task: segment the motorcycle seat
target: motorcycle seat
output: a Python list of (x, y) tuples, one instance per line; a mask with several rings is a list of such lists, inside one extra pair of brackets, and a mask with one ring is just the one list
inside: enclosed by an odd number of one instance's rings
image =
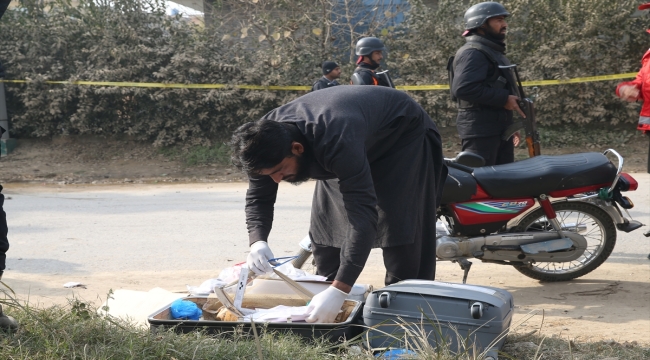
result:
[(564, 190), (603, 184), (611, 184), (616, 175), (617, 169), (613, 163), (603, 154), (594, 152), (552, 156), (543, 155), (508, 164), (476, 168), (473, 173), (475, 179), (484, 190), (493, 197), (511, 198), (516, 197), (536, 197), (542, 194), (548, 194), (553, 191)]
[(448, 167), (448, 175), (445, 181), (442, 196), (441, 204), (447, 204), (468, 201), (476, 193), (477, 189), (476, 181), (470, 173), (456, 169), (452, 167)]

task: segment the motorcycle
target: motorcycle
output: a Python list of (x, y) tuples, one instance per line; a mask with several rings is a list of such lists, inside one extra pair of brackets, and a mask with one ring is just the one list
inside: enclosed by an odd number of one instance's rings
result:
[[(514, 266), (523, 275), (542, 281), (566, 281), (586, 275), (597, 268), (610, 256), (616, 243), (617, 231), (631, 232), (643, 226), (639, 221), (633, 220), (627, 211), (634, 206), (633, 202), (621, 193), (637, 190), (639, 184), (633, 177), (622, 171), (624, 160), (615, 150), (610, 149), (601, 154), (595, 152), (553, 156), (537, 156), (511, 164), (483, 167), (471, 167), (481, 165), (482, 158), (470, 153), (460, 153), (455, 159), (446, 159), (449, 173), (444, 185), (442, 198), (437, 217), (436, 253), (438, 261), (450, 261), (458, 263), (464, 272), (463, 283), (465, 283), (472, 264), (468, 259), (473, 258), (483, 262)], [(311, 255), (311, 244), (307, 236), (300, 244), (301, 250), (293, 264), (299, 269)], [(608, 159), (607, 154), (614, 155), (618, 161), (617, 165)]]

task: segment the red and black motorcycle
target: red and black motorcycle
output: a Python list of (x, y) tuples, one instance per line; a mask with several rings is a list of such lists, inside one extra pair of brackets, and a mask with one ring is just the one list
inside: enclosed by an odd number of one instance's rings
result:
[[(483, 159), (471, 153), (461, 153), (454, 159), (446, 159), (449, 173), (445, 183), (438, 217), (436, 253), (439, 260), (457, 262), (464, 271), (464, 283), (472, 264), (468, 259), (473, 258), (486, 262), (513, 266), (524, 275), (543, 281), (566, 281), (585, 275), (600, 266), (611, 254), (616, 242), (617, 230), (630, 232), (644, 225), (632, 219), (626, 211), (634, 206), (632, 201), (621, 193), (636, 190), (639, 184), (631, 175), (622, 172), (624, 159), (615, 151), (610, 149), (601, 154), (596, 152), (551, 156), (537, 156), (510, 164), (484, 167), (468, 167), (467, 163), (479, 166)], [(301, 250), (293, 264), (299, 269), (311, 255), (311, 241), (307, 236), (300, 244)], [(608, 153), (619, 159), (616, 166), (608, 159)]]
[[(632, 220), (627, 210), (633, 207), (633, 202), (621, 193), (636, 190), (639, 184), (631, 175), (622, 172), (624, 160), (616, 151), (610, 149), (601, 154), (596, 152), (551, 156), (540, 155), (539, 137), (532, 100), (526, 97), (516, 65), (499, 67), (514, 72), (521, 98), (518, 105), (527, 116), (504, 131), (503, 139), (508, 140), (518, 129), (525, 129), (525, 141), (530, 158), (509, 164), (483, 167), (484, 159), (472, 153), (461, 153), (454, 159), (446, 159), (449, 173), (444, 185), (441, 205), (437, 213), (436, 255), (439, 260), (457, 262), (464, 271), (463, 284), (472, 264), (468, 259), (475, 258), (487, 262), (513, 266), (524, 275), (541, 281), (566, 281), (585, 275), (600, 266), (611, 255), (616, 242), (617, 230), (630, 232), (644, 226), (640, 222)], [(293, 263), (299, 269), (311, 254), (311, 240), (307, 237), (300, 243), (301, 251)], [(608, 153), (617, 158), (617, 166), (607, 158)]]
[[(464, 282), (471, 265), (467, 258), (474, 258), (487, 262), (513, 266), (524, 275), (543, 281), (565, 281), (585, 275), (598, 267), (609, 257), (616, 243), (617, 230), (630, 232), (644, 225), (631, 219), (627, 210), (633, 207), (632, 201), (621, 193), (636, 190), (639, 184), (631, 175), (622, 172), (623, 158), (611, 148), (603, 153), (586, 153), (552, 156), (538, 156), (506, 165), (472, 168), (463, 165), (472, 154), (462, 153), (453, 160), (447, 160), (449, 175), (445, 184), (439, 216), (437, 243), (437, 255), (438, 259), (458, 262), (465, 271)], [(617, 167), (606, 157), (612, 153), (618, 160)], [(627, 213), (627, 217), (621, 212), (621, 208)]]

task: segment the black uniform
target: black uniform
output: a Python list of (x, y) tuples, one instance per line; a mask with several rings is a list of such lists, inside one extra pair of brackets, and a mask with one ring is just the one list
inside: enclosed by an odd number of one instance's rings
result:
[(2, 278), (2, 274), (5, 268), (6, 262), (6, 253), (9, 248), (9, 243), (7, 237), (8, 232), (8, 228), (6, 220), (6, 215), (3, 209), (4, 200), (4, 196), (1, 192), (3, 188), (0, 184), (0, 278)]
[(8, 7), (9, 3), (10, 5), (11, 0), (0, 0), (0, 17), (1, 19), (3, 15)]
[(491, 165), (509, 163), (514, 161), (514, 146), (511, 139), (505, 141), (500, 138), (506, 129), (513, 121), (513, 112), (504, 108), (509, 95), (517, 95), (515, 78), (510, 70), (499, 70), (498, 66), (511, 64), (505, 56), (505, 45), (478, 35), (473, 35), (466, 38), (467, 44), (460, 48), (455, 57), (454, 64), (454, 78), (452, 84), (452, 93), (458, 100), (457, 130), (462, 140), (462, 149), (476, 153), (486, 159), (486, 165)]
[(362, 62), (355, 69), (354, 74), (358, 74), (361, 79), (360, 85), (375, 85), (382, 86), (391, 87), (389, 83), (383, 78), (376, 75), (375, 70), (380, 66), (375, 66)]
[(335, 79), (331, 81), (324, 76), (323, 76), (313, 84), (311, 91), (321, 90), (326, 88), (335, 86), (340, 85)]
[[(1, 280), (6, 263), (6, 253), (9, 248), (9, 243), (7, 237), (8, 232), (8, 228), (6, 220), (6, 215), (3, 209), (4, 200), (4, 196), (2, 192), (3, 187), (0, 184), (0, 278)], [(5, 131), (4, 128), (0, 127), (0, 138)]]
[[(312, 206), (310, 232), (318, 273), (350, 285), (354, 283), (362, 270), (372, 247), (384, 248), (384, 262), (387, 269), (386, 284), (405, 279), (433, 279), (435, 274), (435, 213), (446, 171), (443, 161), (440, 136), (434, 123), (422, 108), (406, 94), (389, 88), (343, 86), (337, 89), (327, 89), (305, 95), (268, 113), (264, 119), (294, 124), (304, 137), (304, 145), (309, 148), (314, 160), (310, 168), (310, 176), (317, 180)], [(273, 212), (278, 186), (269, 175), (250, 179), (246, 199), (246, 215), (250, 243), (267, 239), (272, 226)]]

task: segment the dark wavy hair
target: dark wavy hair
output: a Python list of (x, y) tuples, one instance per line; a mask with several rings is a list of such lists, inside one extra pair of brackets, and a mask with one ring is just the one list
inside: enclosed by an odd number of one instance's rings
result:
[(250, 175), (256, 175), (263, 169), (272, 168), (281, 162), (284, 158), (293, 156), (291, 151), (292, 143), (295, 140), (287, 126), (295, 126), (291, 124), (285, 124), (275, 121), (262, 119), (257, 121), (244, 124), (235, 130), (230, 141), (232, 163), (239, 169)]

